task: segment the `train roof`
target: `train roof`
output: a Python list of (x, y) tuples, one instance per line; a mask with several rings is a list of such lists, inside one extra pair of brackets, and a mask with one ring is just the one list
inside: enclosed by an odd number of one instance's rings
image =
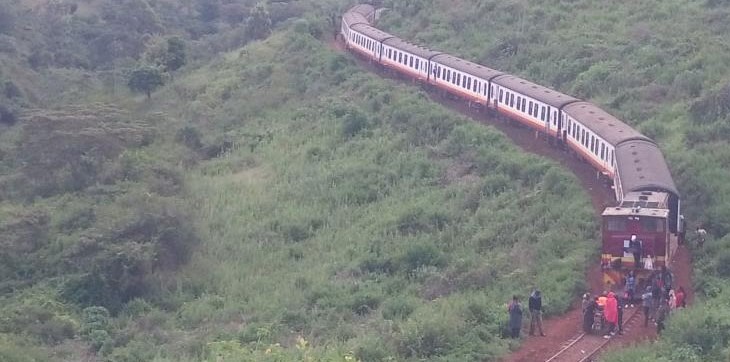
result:
[(509, 74), (504, 75), (496, 78), (492, 81), (501, 86), (505, 87), (532, 98), (557, 108), (559, 108), (569, 103), (577, 101), (579, 100), (577, 98), (567, 95), (546, 87)]
[(389, 39), (394, 37), (393, 35), (382, 31), (365, 23), (361, 23), (353, 25), (349, 28), (376, 41), (381, 42), (384, 40)]
[(366, 18), (361, 15), (362, 14), (348, 12), (343, 15), (342, 20), (342, 21), (346, 23), (348, 27), (352, 27), (353, 25), (360, 24), (369, 24)]
[(494, 77), (505, 74), (503, 72), (486, 67), (479, 64), (475, 63), (444, 53), (435, 56), (431, 59), (432, 61), (457, 70), (485, 80), (489, 80)]
[(598, 107), (585, 101), (567, 104), (563, 109), (566, 113), (601, 137), (612, 145), (616, 145), (624, 141), (635, 139), (651, 140), (617, 118)]
[(349, 13), (358, 14), (366, 18), (366, 19), (370, 16), (375, 12), (375, 8), (373, 5), (367, 4), (358, 4), (349, 9), (346, 13), (347, 14)]
[(679, 197), (679, 193), (672, 178), (667, 164), (661, 152), (656, 144), (649, 140), (639, 139), (637, 140), (631, 140), (620, 143), (615, 149), (616, 157), (616, 165), (622, 188), (625, 194), (634, 191), (665, 191)]
[(383, 44), (388, 45), (392, 47), (414, 55), (418, 56), (422, 58), (429, 59), (433, 56), (440, 54), (442, 52), (432, 50), (428, 48), (412, 44), (401, 39), (396, 37), (394, 37), (383, 41)]
[(369, 17), (375, 12), (375, 8), (372, 5), (362, 4), (353, 7), (343, 14), (342, 18), (345, 23), (350, 27), (356, 24), (364, 23), (365, 24), (369, 24)]
[(602, 216), (625, 216), (629, 215), (636, 216), (655, 217), (664, 218), (668, 218), (670, 213), (668, 209), (643, 208), (635, 209), (637, 208), (622, 207), (611, 207), (607, 208), (602, 212)]

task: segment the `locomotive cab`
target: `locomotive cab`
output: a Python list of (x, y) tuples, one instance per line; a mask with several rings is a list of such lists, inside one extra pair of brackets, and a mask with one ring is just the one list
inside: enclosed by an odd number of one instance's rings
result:
[[(637, 290), (641, 290), (654, 270), (658, 270), (663, 266), (668, 266), (672, 256), (677, 247), (677, 237), (670, 232), (670, 213), (669, 206), (670, 194), (663, 192), (641, 191), (643, 192), (628, 192), (619, 206), (606, 208), (602, 214), (602, 247), (601, 266), (605, 285), (610, 290), (613, 286), (623, 288), (628, 271), (633, 271), (637, 281)], [(637, 255), (641, 258), (637, 264), (634, 258), (634, 250), (630, 246), (631, 235), (636, 235), (641, 247)]]

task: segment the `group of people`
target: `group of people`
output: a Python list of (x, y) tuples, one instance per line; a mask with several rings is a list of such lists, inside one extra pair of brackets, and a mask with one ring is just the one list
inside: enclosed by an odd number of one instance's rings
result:
[(686, 293), (683, 287), (681, 286), (675, 290), (672, 286), (672, 275), (666, 267), (662, 267), (661, 271), (653, 273), (649, 279), (649, 282), (644, 292), (641, 296), (642, 306), (644, 317), (644, 326), (647, 327), (650, 320), (654, 321), (656, 325), (658, 335), (665, 329), (665, 321), (670, 312), (678, 308), (682, 308), (686, 307)]
[[(530, 315), (530, 328), (529, 335), (532, 337), (537, 329), (542, 337), (546, 336), (544, 335), (542, 323), (542, 296), (539, 289), (535, 288), (529, 298), (528, 306)], [(514, 295), (511, 302), (508, 306), (509, 320), (509, 336), (512, 338), (519, 338), (522, 326), (523, 308), (518, 296)]]
[(622, 297), (612, 292), (603, 292), (601, 295), (591, 298), (590, 293), (584, 294), (582, 303), (583, 319), (583, 329), (587, 332), (591, 332), (596, 324), (596, 318), (603, 318), (597, 322), (602, 328), (604, 322), (607, 326), (607, 334), (603, 337), (608, 338), (612, 335), (619, 334), (623, 334), (623, 317), (624, 301)]
[(588, 293), (584, 294), (582, 303), (583, 319), (583, 328), (587, 333), (597, 329), (606, 329), (607, 331), (603, 338), (609, 338), (617, 333), (623, 335), (623, 309), (634, 306), (633, 301), (640, 299), (644, 317), (644, 326), (648, 327), (649, 320), (655, 321), (658, 335), (664, 330), (666, 318), (673, 309), (686, 307), (686, 292), (682, 286), (675, 290), (672, 286), (673, 280), (672, 273), (663, 265), (662, 268), (653, 272), (648, 280), (645, 291), (639, 296), (636, 292), (636, 277), (633, 271), (629, 272), (625, 280), (624, 291), (623, 295), (608, 291), (604, 291), (601, 295), (593, 297)]

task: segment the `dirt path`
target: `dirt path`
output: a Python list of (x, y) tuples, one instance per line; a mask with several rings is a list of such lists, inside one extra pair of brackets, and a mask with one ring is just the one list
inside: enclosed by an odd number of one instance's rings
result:
[[(605, 207), (614, 203), (613, 191), (602, 181), (597, 178), (596, 172), (590, 165), (558, 147), (551, 145), (544, 139), (537, 139), (533, 130), (488, 112), (483, 112), (470, 107), (462, 101), (445, 98), (433, 92), (428, 92), (431, 99), (480, 123), (491, 125), (506, 134), (512, 141), (524, 151), (552, 159), (571, 171), (580, 181), (582, 187), (591, 199), (597, 220)], [(556, 353), (565, 342), (576, 336), (580, 331), (582, 320), (580, 301), (576, 300), (570, 310), (563, 315), (549, 318), (544, 321), (545, 337), (526, 337), (518, 349), (503, 359), (504, 362), (529, 362), (544, 361)], [(614, 337), (607, 349), (619, 348), (656, 339), (656, 330), (653, 324), (644, 328), (642, 323), (634, 323), (626, 326), (624, 335)], [(679, 285), (684, 286), (688, 296), (688, 304), (694, 299), (691, 289), (691, 259), (688, 250), (684, 247), (679, 247), (671, 268)], [(594, 260), (586, 271), (586, 281), (593, 293), (603, 291), (602, 275), (598, 260)], [(398, 75), (383, 71), (378, 65), (354, 56), (360, 66), (383, 77), (416, 85), (409, 79), (405, 79)], [(331, 48), (345, 52), (344, 46), (341, 42), (331, 40), (327, 42)]]

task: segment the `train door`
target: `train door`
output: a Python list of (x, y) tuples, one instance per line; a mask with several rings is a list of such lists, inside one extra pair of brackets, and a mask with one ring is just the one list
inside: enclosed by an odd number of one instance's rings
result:
[(556, 132), (556, 137), (558, 141), (558, 143), (562, 143), (563, 125), (563, 120), (564, 116), (562, 111), (558, 113), (557, 125)]

